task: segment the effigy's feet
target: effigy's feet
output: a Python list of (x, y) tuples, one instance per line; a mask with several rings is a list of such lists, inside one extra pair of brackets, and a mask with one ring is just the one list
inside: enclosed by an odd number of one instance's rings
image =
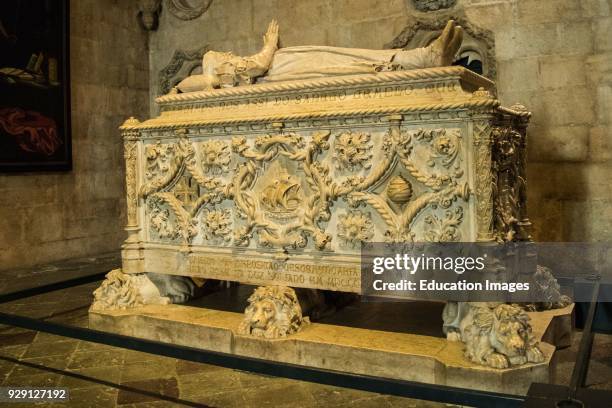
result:
[(399, 50), (394, 56), (391, 62), (403, 70), (427, 68), (435, 67), (450, 66), (461, 45), (463, 38), (463, 29), (453, 20), (449, 20), (440, 36), (429, 45), (425, 47), (408, 50)]

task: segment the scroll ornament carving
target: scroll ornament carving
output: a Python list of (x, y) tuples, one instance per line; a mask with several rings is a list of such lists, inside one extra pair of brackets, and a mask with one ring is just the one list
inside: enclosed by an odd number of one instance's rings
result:
[(441, 218), (434, 214), (428, 214), (423, 221), (431, 228), (425, 231), (425, 240), (429, 242), (457, 242), (461, 240), (461, 235), (458, 227), (463, 219), (463, 207), (454, 207), (445, 211), (443, 217)]
[(163, 240), (175, 240), (181, 238), (186, 242), (189, 242), (191, 238), (197, 234), (197, 220), (191, 218), (189, 213), (183, 208), (180, 202), (172, 193), (163, 192), (153, 194), (149, 200), (150, 216), (149, 224), (152, 230), (156, 232), (158, 237)]
[[(145, 152), (146, 162), (145, 183), (140, 190), (140, 195), (144, 197), (168, 187), (177, 177), (182, 169), (186, 170), (200, 187), (212, 193), (204, 196), (205, 201), (218, 202), (222, 199), (225, 193), (223, 184), (217, 177), (206, 177), (201, 168), (205, 168), (209, 173), (212, 167), (224, 169), (225, 159), (216, 159), (214, 163), (208, 162), (205, 166), (199, 164), (195, 148), (187, 138), (181, 138), (178, 143), (171, 143), (163, 144), (159, 141), (146, 147)], [(203, 204), (200, 199), (196, 205)]]
[(198, 67), (200, 66), (203, 55), (208, 51), (208, 47), (205, 46), (198, 49), (190, 50), (185, 50), (179, 49), (175, 50), (168, 64), (158, 72), (158, 95), (167, 95), (173, 88), (177, 84)]
[(145, 196), (164, 187), (172, 181), (176, 176), (180, 168), (180, 164), (182, 158), (178, 152), (178, 145), (171, 143), (163, 144), (159, 141), (154, 144), (146, 146), (145, 151), (146, 164), (145, 175), (145, 184), (142, 186), (140, 194)]
[[(160, 239), (190, 241), (197, 233), (198, 221), (207, 240), (216, 240), (207, 224), (215, 224), (220, 231), (232, 230), (234, 245), (249, 246), (254, 237), (259, 246), (275, 248), (304, 248), (311, 240), (317, 249), (324, 249), (332, 238), (324, 229), (331, 216), (330, 207), (338, 198), (344, 198), (354, 210), (365, 204), (377, 212), (387, 226), (386, 239), (393, 242), (412, 241), (415, 237), (409, 226), (425, 208), (449, 209), (458, 198), (468, 199), (467, 183), (461, 181), (462, 176), (460, 151), (461, 135), (458, 129), (419, 129), (403, 132), (393, 124), (383, 140), (383, 159), (373, 168), (368, 164), (372, 156), (370, 136), (355, 132), (343, 132), (334, 141), (335, 161), (349, 167), (370, 168), (366, 175), (350, 175), (336, 183), (330, 176), (330, 161), (322, 162), (317, 157), (330, 148), (330, 131), (319, 131), (307, 142), (298, 134), (271, 134), (258, 137), (251, 144), (243, 137), (232, 138), (231, 149), (241, 159), (228, 185), (217, 176), (228, 171), (230, 160), (228, 143), (221, 141), (207, 141), (195, 147), (185, 136), (174, 144), (153, 143), (145, 147), (146, 161), (145, 183), (140, 192), (149, 202), (151, 228)], [(455, 210), (444, 219), (431, 215), (425, 222), (431, 226), (430, 238), (456, 240), (462, 216)], [(352, 212), (344, 218), (344, 229), (338, 237), (345, 243), (354, 247), (359, 239), (370, 239), (369, 224)], [(226, 199), (231, 199), (236, 206), (236, 216), (243, 220), (229, 225), (214, 207)], [(418, 146), (420, 157), (426, 157), (427, 167), (419, 166), (412, 155)], [(420, 184), (422, 193), (415, 197), (413, 183)], [(363, 221), (360, 232), (348, 224)], [(194, 218), (204, 205), (207, 209), (199, 219)], [(387, 180), (382, 192), (376, 187)], [(297, 175), (293, 172), (298, 169), (303, 174)]]
[[(227, 196), (227, 186), (217, 177), (207, 177), (202, 169), (204, 165), (199, 163), (195, 148), (187, 138), (181, 138), (178, 143), (163, 144), (159, 141), (145, 148), (146, 162), (146, 168), (145, 177), (147, 181), (140, 190), (140, 195), (147, 199), (150, 211), (149, 222), (152, 229), (161, 240), (174, 240), (178, 239), (188, 243), (198, 232), (196, 215), (203, 206), (220, 204)], [(215, 161), (215, 167), (224, 163), (224, 159)]]
[(373, 225), (370, 213), (363, 212), (358, 210), (353, 210), (339, 216), (338, 237), (348, 246), (354, 248), (358, 247), (362, 242), (366, 242), (371, 240), (373, 236)]
[(370, 142), (371, 136), (365, 133), (354, 133), (350, 131), (339, 134), (336, 138), (334, 145), (334, 157), (337, 169), (344, 169), (353, 170), (362, 168), (367, 169), (371, 168), (372, 148), (372, 143)]

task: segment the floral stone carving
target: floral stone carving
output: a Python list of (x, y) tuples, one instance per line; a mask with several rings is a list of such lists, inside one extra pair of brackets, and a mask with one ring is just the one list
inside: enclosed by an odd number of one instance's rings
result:
[(363, 242), (370, 241), (373, 236), (373, 225), (370, 214), (358, 210), (354, 210), (339, 216), (338, 237), (340, 238), (349, 246), (354, 248), (359, 246)]
[(230, 162), (230, 149), (228, 144), (222, 141), (216, 140), (211, 140), (201, 144), (200, 152), (202, 165), (204, 172), (208, 173), (217, 174), (227, 171), (227, 167)]
[(370, 141), (371, 137), (369, 134), (361, 133), (354, 133), (349, 131), (336, 136), (334, 147), (334, 157), (336, 160), (336, 166), (339, 170), (345, 168), (349, 170), (353, 170), (361, 168), (369, 169), (371, 165), (370, 161), (372, 157), (371, 149), (372, 145)]
[(204, 210), (202, 214), (202, 219), (201, 226), (204, 233), (204, 237), (205, 239), (214, 243), (220, 243), (225, 244), (231, 242), (232, 222), (231, 212), (228, 208), (223, 210)]

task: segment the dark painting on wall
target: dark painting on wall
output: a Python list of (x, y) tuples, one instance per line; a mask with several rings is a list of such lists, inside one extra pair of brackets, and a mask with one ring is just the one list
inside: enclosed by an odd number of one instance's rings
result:
[(71, 152), (69, 88), (69, 55), (68, 0), (3, 0), (0, 9), (0, 172), (71, 170)]

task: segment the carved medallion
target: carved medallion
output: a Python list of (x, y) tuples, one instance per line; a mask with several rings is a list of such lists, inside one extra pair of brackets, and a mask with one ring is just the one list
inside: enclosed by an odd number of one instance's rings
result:
[(413, 3), (416, 9), (423, 12), (434, 11), (438, 10), (452, 7), (456, 4), (456, 0), (413, 0)]
[(176, 17), (182, 20), (191, 20), (196, 18), (202, 15), (209, 7), (213, 0), (166, 0), (165, 4), (169, 12)]

